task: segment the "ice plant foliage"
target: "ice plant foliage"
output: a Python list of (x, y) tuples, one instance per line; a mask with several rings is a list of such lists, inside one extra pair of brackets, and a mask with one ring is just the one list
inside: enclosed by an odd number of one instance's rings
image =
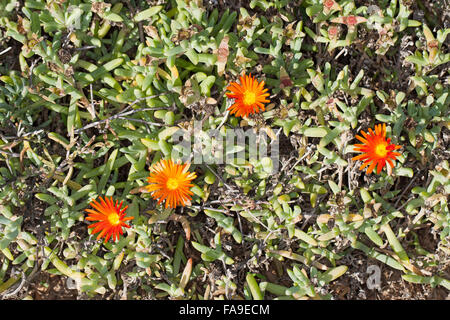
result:
[(339, 31), (338, 27), (336, 26), (330, 26), (328, 29), (328, 34), (331, 39), (333, 39), (337, 38)]
[(248, 116), (249, 114), (258, 113), (265, 110), (265, 104), (271, 101), (265, 98), (269, 96), (268, 89), (264, 87), (264, 81), (258, 82), (251, 74), (248, 76), (244, 74), (244, 75), (240, 77), (240, 84), (233, 82), (228, 86), (227, 90), (232, 91), (226, 93), (227, 97), (235, 99), (234, 104), (227, 109), (233, 114), (234, 114), (238, 117)]
[(328, 15), (332, 10), (342, 10), (342, 9), (338, 3), (333, 0), (324, 0), (323, 3), (323, 12)]
[(337, 23), (346, 24), (349, 28), (353, 28), (358, 24), (366, 22), (367, 20), (366, 18), (359, 16), (350, 15), (348, 16), (342, 16), (334, 18), (330, 21), (333, 23)]
[(180, 162), (176, 163), (170, 159), (168, 160), (161, 160), (150, 168), (150, 174), (147, 180), (149, 184), (145, 187), (152, 195), (153, 198), (158, 200), (158, 204), (162, 203), (165, 199), (165, 208), (174, 208), (179, 205), (184, 206), (190, 202), (193, 192), (189, 189), (194, 186), (190, 182), (196, 178), (196, 172), (192, 173), (188, 171), (190, 164), (181, 164)]
[(114, 201), (112, 197), (108, 198), (99, 197), (100, 203), (96, 200), (91, 201), (90, 205), (96, 210), (88, 209), (84, 210), (89, 213), (85, 220), (92, 221), (98, 221), (87, 228), (93, 228), (93, 233), (98, 233), (97, 240), (104, 237), (106, 243), (111, 237), (116, 241), (118, 240), (120, 235), (123, 235), (122, 227), (130, 228), (131, 227), (124, 222), (132, 219), (135, 217), (125, 217), (126, 213), (125, 212), (128, 206), (125, 206), (122, 210), (123, 200), (119, 204), (117, 199), (114, 204)]
[(349, 17), (348, 15), (344, 21), (345, 24), (350, 25), (356, 25), (358, 21), (357, 20), (355, 16), (350, 15)]
[(328, 9), (330, 9), (335, 5), (335, 1), (333, 0), (325, 0), (324, 2), (324, 6)]
[(356, 134), (356, 138), (364, 144), (355, 144), (355, 148), (354, 151), (363, 152), (363, 154), (353, 157), (352, 160), (363, 160), (363, 163), (359, 169), (362, 170), (369, 165), (366, 172), (370, 174), (374, 169), (376, 165), (377, 169), (377, 174), (379, 174), (384, 166), (385, 166), (387, 161), (392, 169), (394, 166), (393, 160), (401, 154), (393, 151), (402, 147), (391, 143), (391, 139), (386, 137), (386, 124), (380, 124), (375, 126), (375, 132), (369, 127), (369, 134), (361, 130), (362, 137)]

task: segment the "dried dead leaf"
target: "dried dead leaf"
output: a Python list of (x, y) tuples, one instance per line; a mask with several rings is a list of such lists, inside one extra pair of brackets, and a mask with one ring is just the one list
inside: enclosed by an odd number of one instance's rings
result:
[(216, 54), (217, 56), (217, 63), (216, 61), (219, 76), (222, 76), (225, 70), (226, 65), (229, 53), (228, 43), (229, 41), (229, 37), (225, 35), (220, 44)]
[(293, 84), (293, 83), (287, 72), (284, 67), (281, 67), (280, 70), (280, 88), (282, 89), (287, 87), (291, 87)]
[(186, 217), (180, 215), (174, 214), (173, 214), (169, 216), (169, 220), (175, 221), (181, 223), (185, 233), (186, 237), (187, 240), (191, 240), (190, 239), (191, 230), (189, 222)]

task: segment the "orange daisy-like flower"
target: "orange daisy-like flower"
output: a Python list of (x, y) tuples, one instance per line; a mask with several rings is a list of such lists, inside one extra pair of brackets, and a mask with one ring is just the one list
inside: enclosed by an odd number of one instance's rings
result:
[(269, 96), (269, 93), (265, 93), (268, 89), (264, 89), (264, 81), (258, 82), (251, 74), (247, 77), (244, 73), (240, 78), (241, 85), (233, 81), (226, 89), (232, 91), (226, 93), (227, 97), (235, 99), (234, 104), (227, 109), (237, 117), (248, 116), (249, 114), (258, 113), (265, 110), (264, 102), (265, 103), (271, 102), (265, 98)]
[(170, 159), (168, 160), (161, 160), (150, 168), (150, 174), (147, 180), (150, 184), (146, 186), (147, 190), (152, 193), (152, 197), (158, 200), (158, 204), (165, 200), (165, 208), (174, 208), (178, 205), (184, 206), (190, 202), (193, 192), (189, 189), (194, 186), (190, 182), (197, 177), (196, 173), (192, 173), (188, 171), (190, 164), (185, 164), (175, 163)]
[(100, 196), (100, 203), (94, 199), (90, 204), (95, 210), (89, 209), (84, 210), (89, 213), (85, 220), (92, 221), (98, 221), (87, 228), (94, 228), (92, 233), (98, 233), (97, 240), (105, 236), (105, 244), (111, 236), (116, 241), (118, 240), (120, 235), (123, 235), (122, 227), (130, 228), (130, 226), (125, 223), (125, 221), (134, 219), (134, 217), (125, 217), (126, 213), (125, 212), (128, 206), (125, 206), (122, 210), (123, 200), (119, 204), (117, 199), (115, 203), (112, 197), (104, 199)]
[(363, 137), (356, 135), (356, 138), (364, 144), (355, 144), (355, 148), (354, 151), (363, 152), (363, 154), (353, 157), (352, 160), (364, 160), (364, 164), (358, 169), (362, 170), (370, 164), (367, 170), (369, 174), (374, 170), (375, 166), (377, 167), (377, 174), (379, 174), (384, 166), (385, 166), (387, 161), (392, 169), (394, 166), (393, 162), (400, 153), (392, 151), (402, 148), (399, 146), (391, 143), (391, 139), (386, 137), (386, 124), (375, 125), (375, 132), (369, 127), (369, 135), (361, 130)]

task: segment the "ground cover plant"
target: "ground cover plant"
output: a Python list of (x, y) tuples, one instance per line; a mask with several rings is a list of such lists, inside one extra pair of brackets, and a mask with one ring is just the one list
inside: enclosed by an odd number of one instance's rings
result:
[[(450, 189), (450, 53), (449, 49), (450, 13), (448, 0), (384, 0), (378, 1), (336, 0), (137, 0), (117, 1), (65, 0), (0, 0), (0, 298), (7, 299), (444, 299), (450, 296), (450, 216), (448, 204)], [(217, 141), (238, 129), (268, 137), (266, 148), (277, 152), (274, 156), (254, 157), (248, 142), (221, 149)], [(181, 130), (191, 137), (201, 138), (201, 148), (193, 149), (182, 161), (175, 156), (183, 151), (176, 134)], [(209, 161), (222, 151), (233, 160), (220, 162)], [(216, 137), (199, 135), (203, 132), (216, 132)]]

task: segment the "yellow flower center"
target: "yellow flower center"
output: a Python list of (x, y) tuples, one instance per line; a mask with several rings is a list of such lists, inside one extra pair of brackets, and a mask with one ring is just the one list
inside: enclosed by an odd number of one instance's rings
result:
[(376, 155), (382, 158), (386, 157), (388, 153), (388, 150), (386, 148), (387, 145), (383, 143), (379, 143), (375, 148), (375, 151)]
[(111, 225), (115, 226), (119, 224), (120, 223), (120, 219), (118, 214), (114, 212), (115, 213), (110, 213), (108, 216), (108, 221), (109, 221)]
[(179, 185), (179, 181), (175, 178), (169, 178), (167, 181), (166, 185), (169, 190), (173, 190), (177, 189)]
[(244, 104), (249, 105), (251, 105), (255, 103), (256, 101), (256, 96), (255, 92), (251, 91), (245, 91), (243, 100)]

